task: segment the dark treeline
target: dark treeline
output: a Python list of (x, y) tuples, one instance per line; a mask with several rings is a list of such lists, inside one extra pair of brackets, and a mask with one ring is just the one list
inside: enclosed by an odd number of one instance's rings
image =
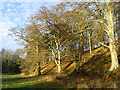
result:
[(109, 71), (113, 71), (113, 70), (118, 68), (119, 64), (118, 65), (117, 51), (117, 47), (116, 47), (119, 43), (120, 36), (119, 23), (119, 12), (118, 5), (119, 7), (119, 2), (110, 2), (108, 1), (103, 3), (97, 2), (93, 2), (89, 3), (81, 2), (61, 3), (55, 6), (49, 7), (41, 7), (39, 11), (34, 15), (28, 18), (27, 22), (25, 27), (15, 27), (10, 29), (11, 33), (10, 35), (14, 36), (19, 38), (19, 39), (24, 45), (25, 46), (24, 51), (26, 54), (22, 61), (21, 68), (21, 72), (28, 73), (35, 72), (36, 70), (38, 71), (38, 75), (41, 75), (41, 65), (45, 64), (49, 61), (54, 60), (58, 68), (58, 73), (62, 72), (61, 71), (61, 61), (66, 58), (70, 58), (75, 60), (76, 66), (76, 70), (79, 70), (80, 65), (82, 58), (84, 52), (89, 50), (90, 52), (91, 57), (93, 56), (92, 51), (92, 50), (101, 45), (105, 47), (109, 48), (111, 55), (111, 59), (112, 63)]
[(22, 59), (20, 56), (21, 51), (19, 49), (15, 51), (10, 50), (6, 50), (3, 48), (2, 50), (1, 48), (0, 54), (2, 62), (2, 73), (20, 73), (21, 71), (20, 72), (20, 68), (19, 65), (20, 67), (20, 62)]

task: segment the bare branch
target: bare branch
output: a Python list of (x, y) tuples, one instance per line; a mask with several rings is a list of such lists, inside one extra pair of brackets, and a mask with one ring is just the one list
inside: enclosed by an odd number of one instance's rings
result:
[(100, 3), (99, 4), (98, 0), (94, 0), (97, 1), (95, 3), (100, 6), (102, 7), (105, 12), (106, 14), (107, 12), (107, 11), (105, 7)]
[(97, 42), (104, 46), (109, 48), (109, 46), (104, 44), (105, 43), (99, 42)]

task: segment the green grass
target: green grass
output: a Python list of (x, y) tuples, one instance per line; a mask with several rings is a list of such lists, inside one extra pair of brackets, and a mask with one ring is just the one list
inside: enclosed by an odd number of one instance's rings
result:
[[(115, 84), (118, 83), (120, 80), (120, 72), (119, 74), (120, 68), (112, 72), (110, 72), (108, 71), (111, 64), (111, 61), (110, 52), (106, 50), (106, 52), (102, 53), (101, 52), (96, 55), (96, 56), (92, 58), (87, 62), (80, 68), (80, 72), (79, 73), (74, 71), (70, 74), (69, 75), (69, 79), (68, 76), (64, 77), (61, 77), (61, 78), (55, 81), (44, 81), (47, 75), (36, 77), (26, 77), (24, 78), (17, 74), (3, 74), (2, 77), (2, 88), (56, 88), (61, 90), (62, 89), (74, 87), (74, 88), (87, 87), (94, 88), (95, 85), (96, 87), (100, 88), (104, 87), (102, 88), (110, 87), (114, 88), (115, 87), (120, 87), (120, 84)], [(81, 79), (85, 79), (83, 81), (82, 83)], [(55, 77), (52, 74), (50, 75), (53, 77)], [(65, 73), (67, 72), (63, 73), (61, 74), (67, 74)], [(119, 56), (120, 54), (120, 53), (118, 54)], [(67, 67), (70, 68), (70, 67), (71, 66)], [(57, 81), (57, 83), (55, 82)]]
[(46, 82), (41, 79), (43, 78), (37, 77), (28, 77), (30, 78), (26, 77), (26, 78), (21, 77), (17, 74), (3, 74), (2, 77), (2, 88), (64, 88), (62, 86), (54, 82)]

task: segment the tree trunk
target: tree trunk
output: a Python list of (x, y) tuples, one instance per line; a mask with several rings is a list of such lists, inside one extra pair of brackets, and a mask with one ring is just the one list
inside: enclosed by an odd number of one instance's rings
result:
[(83, 33), (81, 33), (80, 40), (79, 51), (80, 49), (79, 56), (78, 58), (77, 56), (75, 60), (76, 64), (76, 70), (79, 71), (80, 65), (81, 62), (84, 49), (83, 45), (84, 47), (83, 37)]
[(79, 59), (78, 61), (75, 61), (76, 65), (76, 71), (79, 71), (80, 65)]
[(51, 59), (51, 56), (49, 56), (49, 61), (53, 61)]
[(109, 71), (113, 71), (113, 70), (118, 68), (116, 67), (119, 67), (118, 63), (118, 59), (116, 50), (115, 41), (114, 34), (113, 32), (111, 36), (110, 34), (109, 40), (110, 40), (109, 50), (110, 48), (111, 56), (112, 64), (109, 70)]
[(62, 72), (61, 71), (61, 67), (60, 60), (58, 60), (58, 65), (57, 63), (58, 69), (58, 73)]
[(109, 29), (108, 27), (109, 33), (109, 39), (110, 43), (109, 48), (110, 48), (111, 56), (112, 64), (109, 70), (109, 71), (113, 71), (113, 70), (118, 68), (116, 67), (119, 67), (118, 63), (118, 59), (116, 50), (115, 41), (114, 32), (113, 23), (113, 19), (111, 9), (110, 9), (108, 13), (108, 18), (109, 26), (108, 24)]
[(60, 52), (58, 47), (58, 73), (62, 72), (61, 71), (61, 66), (60, 61), (61, 63), (60, 58)]
[[(115, 43), (114, 30), (113, 18), (112, 7), (110, 4), (110, 0), (107, 0), (106, 3), (107, 7), (106, 8), (102, 8), (104, 9), (106, 14), (103, 16), (107, 16), (106, 21), (107, 19), (108, 24), (104, 23), (106, 25), (107, 29), (106, 29), (108, 37), (109, 37), (109, 47), (111, 55), (111, 59), (112, 63), (110, 68), (109, 71), (113, 71), (113, 70), (118, 68), (116, 67), (119, 67), (118, 63), (118, 59), (116, 49)], [(99, 5), (102, 5), (98, 3), (96, 3)]]
[(82, 58), (82, 52), (80, 52), (79, 55), (80, 56), (75, 58), (76, 67), (76, 71), (79, 71), (80, 65)]
[(90, 51), (90, 55), (92, 55), (92, 44), (91, 39), (91, 35), (89, 33), (89, 45)]
[(38, 65), (38, 76), (42, 75), (41, 74), (41, 70), (39, 58), (40, 49), (40, 45), (38, 44), (37, 43), (36, 50), (37, 55), (38, 59), (37, 57), (38, 61), (37, 63)]
[(42, 75), (41, 74), (40, 62), (38, 62), (38, 76)]
[(61, 71), (61, 67), (60, 60), (60, 55), (57, 56), (57, 58), (55, 54), (55, 62), (58, 67), (58, 73), (62, 72)]
[(55, 41), (56, 43), (57, 49), (56, 47), (57, 53), (58, 54), (54, 54), (55, 56), (55, 62), (58, 67), (58, 73), (62, 72), (61, 71), (61, 62), (60, 58), (61, 60), (60, 55), (59, 44), (60, 43)]
[(115, 45), (110, 45), (110, 50), (111, 54), (112, 64), (109, 70), (109, 71), (113, 71), (113, 70), (118, 68), (119, 67), (118, 62), (117, 53), (116, 52)]
[(58, 59), (55, 59), (55, 62), (58, 68), (58, 73), (62, 72), (61, 71), (61, 68), (60, 59), (56, 58)]

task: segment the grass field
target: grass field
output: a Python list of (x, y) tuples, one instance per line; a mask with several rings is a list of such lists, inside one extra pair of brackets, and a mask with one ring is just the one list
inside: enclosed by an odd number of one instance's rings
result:
[[(119, 74), (120, 69), (120, 68), (119, 68), (113, 72), (110, 72), (108, 71), (110, 67), (111, 63), (110, 53), (107, 48), (106, 50), (105, 48), (104, 54), (102, 51), (102, 47), (93, 51), (93, 53), (97, 56), (92, 57), (92, 59), (89, 55), (89, 53), (86, 53), (82, 56), (84, 56), (82, 64), (79, 72), (75, 72), (75, 62), (73, 62), (68, 59), (69, 60), (64, 60), (61, 62), (62, 72), (59, 74), (57, 74), (57, 67), (56, 67), (54, 62), (53, 61), (49, 63), (49, 65), (44, 66), (44, 69), (42, 70), (42, 74), (41, 76), (27, 77), (29, 76), (25, 77), (25, 76), (21, 74), (22, 75), (16, 74), (3, 74), (2, 77), (2, 88), (56, 88), (60, 90), (62, 89), (73, 88), (120, 88), (120, 72)], [(120, 57), (120, 52), (118, 52), (118, 53)], [(84, 58), (87, 56), (89, 56), (90, 57)], [(99, 50), (99, 54), (98, 52)]]
[(2, 88), (62, 88), (62, 86), (57, 84), (53, 82), (47, 82), (41, 79), (43, 78), (39, 77), (21, 77), (20, 75), (16, 74), (3, 74), (2, 77)]
[(47, 79), (49, 80), (49, 76), (46, 75), (37, 77), (21, 77), (20, 75), (16, 74), (3, 74), (2, 77), (2, 88), (39, 88), (48, 89), (48, 88), (50, 89), (55, 88), (59, 90), (68, 90), (70, 88), (118, 88), (119, 86), (114, 82), (101, 82), (101, 80), (96, 79), (92, 80), (88, 80), (86, 79), (85, 81), (85, 78), (83, 79), (73, 77), (71, 78), (67, 78), (61, 79), (61, 81), (57, 82), (52, 81), (54, 80), (49, 81), (46, 81), (45, 78), (48, 77)]

